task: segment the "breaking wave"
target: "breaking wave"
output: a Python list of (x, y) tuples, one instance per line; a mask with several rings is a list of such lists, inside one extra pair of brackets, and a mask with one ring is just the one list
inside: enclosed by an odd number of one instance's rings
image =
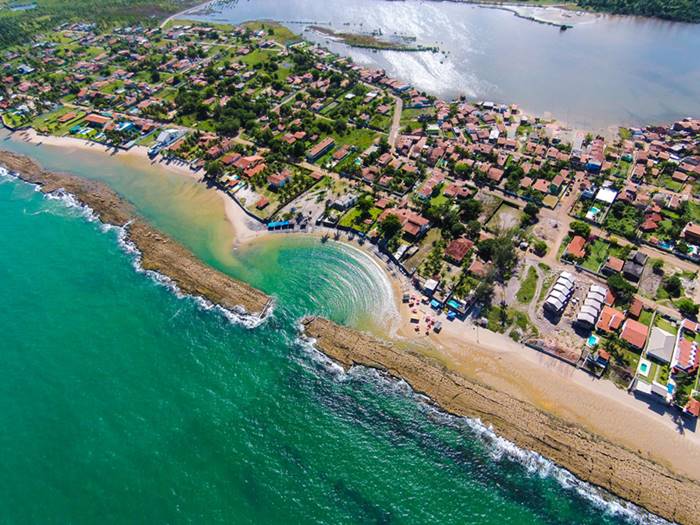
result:
[[(248, 314), (241, 306), (234, 309), (227, 309), (200, 296), (189, 295), (183, 292), (171, 278), (156, 271), (144, 269), (141, 264), (141, 253), (135, 245), (128, 238), (128, 222), (125, 226), (120, 227), (100, 222), (98, 216), (93, 209), (82, 203), (72, 194), (61, 188), (52, 192), (42, 194), (47, 200), (59, 202), (67, 208), (78, 212), (80, 216), (93, 223), (99, 223), (101, 232), (106, 233), (113, 230), (117, 230), (117, 241), (119, 246), (131, 259), (133, 268), (139, 273), (144, 274), (157, 284), (165, 287), (172, 292), (179, 299), (192, 299), (199, 308), (205, 311), (212, 311), (225, 317), (230, 323), (242, 326), (249, 329), (257, 328), (272, 315), (274, 308), (274, 303), (270, 304), (262, 316)], [(40, 192), (40, 185), (24, 181), (14, 173), (0, 166), (0, 180), (20, 181), (34, 188), (35, 191)]]
[(313, 366), (326, 372), (336, 381), (345, 382), (354, 380), (372, 383), (384, 393), (411, 399), (434, 420), (443, 425), (466, 430), (483, 444), (492, 459), (497, 462), (505, 460), (518, 463), (531, 475), (553, 479), (564, 489), (575, 494), (608, 515), (622, 518), (637, 525), (670, 525), (668, 521), (647, 511), (631, 502), (622, 499), (599, 487), (579, 479), (566, 469), (557, 465), (538, 453), (519, 447), (512, 442), (497, 435), (492, 426), (485, 424), (479, 419), (451, 415), (443, 411), (426, 396), (415, 392), (406, 381), (392, 377), (385, 372), (372, 368), (361, 366), (353, 366), (348, 372), (319, 350), (315, 345), (316, 340), (303, 334), (303, 326), (299, 324), (301, 333), (295, 341), (309, 358)]
[(250, 329), (257, 328), (271, 316), (274, 309), (274, 304), (269, 305), (264, 314), (259, 316), (247, 313), (243, 308), (229, 309), (214, 303), (201, 296), (197, 296), (184, 293), (171, 278), (157, 271), (144, 269), (141, 263), (142, 255), (140, 251), (128, 237), (128, 229), (130, 222), (121, 227), (110, 225), (105, 225), (108, 230), (117, 230), (117, 241), (122, 251), (131, 257), (132, 265), (136, 272), (147, 276), (155, 283), (168, 289), (179, 299), (192, 299), (199, 308), (205, 311), (213, 311), (225, 317), (229, 322)]

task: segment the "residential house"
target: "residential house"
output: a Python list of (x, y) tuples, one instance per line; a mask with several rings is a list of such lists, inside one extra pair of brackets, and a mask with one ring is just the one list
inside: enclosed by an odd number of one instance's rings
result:
[(307, 153), (307, 160), (310, 162), (314, 162), (324, 155), (329, 151), (335, 146), (335, 140), (331, 137), (326, 137), (326, 138), (312, 147)]
[(610, 306), (605, 305), (602, 310), (596, 326), (597, 329), (607, 333), (616, 332), (621, 327), (625, 317), (622, 312)]
[(291, 179), (291, 173), (286, 169), (281, 172), (273, 174), (267, 177), (267, 181), (271, 189), (276, 190), (283, 188)]
[(663, 363), (670, 363), (673, 356), (675, 344), (675, 336), (656, 326), (651, 329), (649, 340), (647, 347), (647, 356), (655, 359)]
[(450, 242), (450, 243), (445, 250), (445, 258), (454, 264), (461, 265), (464, 259), (474, 245), (474, 244), (471, 240), (464, 238), (459, 238)]
[(649, 330), (647, 326), (639, 322), (632, 319), (627, 319), (624, 323), (620, 337), (630, 345), (639, 350), (643, 350), (647, 340)]
[(389, 215), (396, 215), (399, 219), (402, 225), (402, 230), (407, 237), (414, 239), (420, 238), (429, 229), (429, 220), (417, 213), (407, 208), (388, 208), (382, 212), (378, 220), (380, 222)]
[(585, 247), (586, 243), (586, 239), (579, 235), (575, 235), (569, 243), (565, 251), (565, 256), (575, 259), (582, 259), (586, 257)]

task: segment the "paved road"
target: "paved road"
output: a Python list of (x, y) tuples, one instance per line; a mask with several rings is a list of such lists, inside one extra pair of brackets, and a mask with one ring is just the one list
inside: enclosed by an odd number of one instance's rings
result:
[(400, 121), (402, 113), (403, 105), (403, 100), (399, 97), (395, 97), (395, 108), (391, 127), (388, 140), (389, 144), (391, 147), (392, 151), (394, 151), (396, 142), (400, 129)]

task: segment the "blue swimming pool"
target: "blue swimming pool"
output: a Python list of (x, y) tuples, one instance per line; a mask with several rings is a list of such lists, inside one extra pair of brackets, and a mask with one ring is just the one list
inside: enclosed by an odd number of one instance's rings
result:
[(591, 334), (588, 338), (587, 341), (587, 345), (592, 348), (596, 346), (599, 342), (599, 338), (595, 335)]

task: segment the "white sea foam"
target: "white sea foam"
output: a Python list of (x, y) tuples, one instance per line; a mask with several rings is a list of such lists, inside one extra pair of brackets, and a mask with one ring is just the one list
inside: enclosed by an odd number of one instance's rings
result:
[(298, 329), (301, 334), (294, 340), (294, 344), (300, 347), (313, 362), (314, 364), (319, 366), (326, 372), (332, 375), (337, 381), (345, 381), (350, 377), (343, 367), (331, 359), (324, 353), (317, 349), (315, 339), (304, 334), (303, 331), (303, 325), (299, 323)]
[[(158, 272), (144, 269), (141, 264), (141, 253), (135, 245), (128, 238), (127, 232), (128, 222), (123, 228), (100, 222), (99, 218), (92, 208), (83, 204), (72, 194), (61, 188), (55, 191), (43, 194), (47, 200), (58, 201), (67, 208), (79, 211), (81, 216), (91, 222), (99, 222), (101, 232), (105, 233), (117, 229), (117, 241), (121, 249), (131, 257), (132, 265), (137, 272), (144, 274), (156, 283), (169, 289), (180, 299), (192, 299), (202, 310), (215, 312), (225, 317), (229, 322), (251, 329), (259, 326), (272, 315), (274, 308), (274, 302), (269, 305), (263, 315), (254, 315), (247, 313), (243, 307), (237, 307), (233, 309), (227, 309), (202, 297), (185, 294), (172, 279)], [(0, 179), (9, 180), (20, 180), (17, 175), (0, 166)], [(40, 191), (40, 185), (24, 182), (34, 187), (35, 191)]]
[(213, 311), (225, 317), (230, 323), (239, 325), (250, 329), (257, 328), (273, 314), (274, 304), (270, 304), (263, 315), (253, 315), (246, 312), (244, 308), (239, 306), (234, 309), (227, 309), (202, 297), (184, 293), (171, 278), (159, 272), (144, 269), (141, 263), (142, 255), (139, 249), (128, 237), (129, 222), (122, 227), (108, 226), (108, 229), (117, 229), (117, 241), (121, 249), (130, 256), (134, 270), (149, 277), (155, 283), (169, 289), (178, 299), (192, 299), (200, 309), (207, 311)]
[(12, 173), (4, 167), (0, 166), (0, 180), (5, 181), (15, 180), (17, 179), (16, 175)]
[[(62, 187), (57, 190), (45, 194), (46, 199), (51, 200), (60, 201), (63, 205), (69, 209), (78, 211), (82, 216), (90, 222), (97, 222), (99, 219), (97, 215), (92, 208), (81, 203), (73, 194), (66, 192)], [(34, 187), (38, 189), (40, 187), (36, 186)]]
[(304, 335), (303, 331), (297, 340), (299, 345), (306, 350), (308, 355), (335, 379), (341, 382), (352, 380), (372, 382), (384, 392), (409, 398), (417, 402), (429, 414), (441, 424), (467, 430), (483, 443), (494, 461), (510, 460), (521, 464), (529, 474), (554, 479), (563, 489), (571, 491), (608, 515), (620, 517), (632, 523), (640, 525), (670, 525), (668, 521), (647, 511), (632, 503), (617, 497), (605, 490), (575, 477), (572, 473), (549, 460), (536, 452), (524, 449), (497, 435), (493, 428), (477, 419), (456, 416), (448, 414), (435, 405), (428, 397), (413, 390), (408, 383), (401, 379), (397, 379), (382, 371), (364, 366), (354, 366), (347, 372), (315, 347), (315, 340)]

